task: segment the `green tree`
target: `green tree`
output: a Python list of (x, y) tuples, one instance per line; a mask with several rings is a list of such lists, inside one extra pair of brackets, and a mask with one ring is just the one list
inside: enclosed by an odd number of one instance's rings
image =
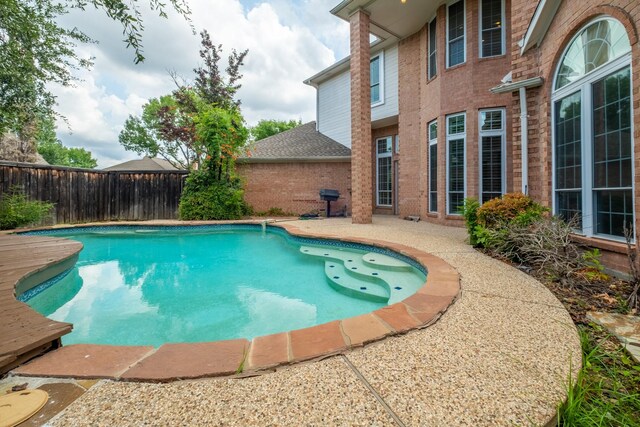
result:
[[(71, 85), (76, 79), (73, 74), (74, 70), (91, 67), (91, 58), (80, 58), (75, 50), (78, 44), (92, 42), (90, 38), (77, 28), (65, 28), (59, 24), (59, 18), (73, 9), (83, 10), (88, 7), (94, 7), (122, 25), (124, 40), (127, 46), (134, 48), (134, 62), (138, 63), (144, 60), (142, 43), (143, 21), (139, 5), (144, 0), (1, 0), (0, 5), (0, 135), (13, 131), (24, 141), (34, 141), (38, 118), (54, 115), (55, 98), (48, 88), (52, 82), (66, 86)], [(166, 3), (159, 0), (149, 0), (150, 7), (162, 17), (166, 17), (167, 4), (188, 19), (190, 12), (185, 0), (170, 0)]]
[(195, 119), (197, 136), (207, 154), (202, 170), (192, 171), (187, 179), (181, 198), (179, 208), (180, 219), (189, 220), (218, 220), (237, 219), (247, 214), (250, 210), (243, 200), (244, 192), (240, 179), (236, 176), (234, 164), (238, 154), (247, 141), (249, 131), (244, 125), (244, 121), (238, 109), (227, 109), (207, 104), (200, 112)]
[(202, 154), (196, 145), (195, 136), (195, 126), (193, 119), (196, 112), (193, 102), (186, 99), (197, 97), (192, 90), (184, 89), (179, 92), (152, 99), (143, 106), (143, 111), (141, 116), (130, 115), (125, 122), (124, 127), (119, 136), (119, 141), (126, 150), (151, 157), (162, 157), (179, 169), (189, 169), (195, 165), (199, 167), (204, 159)]
[(42, 156), (49, 164), (54, 165), (92, 169), (97, 166), (97, 160), (93, 158), (91, 152), (82, 148), (70, 148), (65, 146), (59, 141), (52, 142), (48, 141), (43, 142), (38, 142), (37, 149)]
[(202, 40), (201, 44), (202, 48), (199, 52), (200, 56), (204, 61), (204, 67), (201, 66), (193, 70), (196, 75), (195, 88), (199, 96), (207, 103), (223, 108), (240, 107), (241, 101), (234, 99), (237, 92), (242, 86), (237, 82), (243, 77), (240, 72), (240, 68), (244, 63), (244, 59), (248, 53), (248, 50), (238, 53), (234, 48), (228, 58), (228, 65), (226, 69), (227, 78), (224, 78), (220, 72), (218, 63), (221, 58), (222, 45), (215, 45), (211, 40), (209, 33), (205, 29), (201, 33)]
[(235, 99), (235, 95), (240, 87), (239, 80), (242, 76), (239, 70), (248, 51), (239, 53), (234, 50), (229, 54), (225, 77), (219, 70), (222, 46), (213, 44), (208, 33), (203, 30), (201, 44), (200, 57), (204, 59), (204, 67), (195, 68), (196, 80), (193, 87), (180, 86), (170, 94), (151, 100), (143, 106), (142, 116), (129, 116), (119, 136), (120, 143), (127, 150), (153, 157), (160, 156), (180, 169), (202, 168), (207, 157), (216, 156), (211, 152), (212, 146), (202, 139), (203, 128), (200, 124), (200, 135), (196, 127), (215, 109), (227, 111), (233, 116), (238, 129), (245, 126), (239, 109), (240, 101)]
[(54, 165), (92, 169), (97, 166), (97, 161), (90, 152), (82, 148), (70, 148), (63, 145), (56, 135), (56, 129), (55, 122), (53, 117), (38, 118), (38, 126), (36, 134), (37, 151), (49, 164)]
[(301, 120), (291, 120), (287, 121), (281, 120), (268, 120), (264, 119), (259, 121), (257, 125), (251, 128), (250, 132), (254, 142), (299, 126), (302, 124)]

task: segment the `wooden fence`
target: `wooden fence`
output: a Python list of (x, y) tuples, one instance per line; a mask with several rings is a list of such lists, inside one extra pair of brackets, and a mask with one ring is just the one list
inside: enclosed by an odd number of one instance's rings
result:
[(104, 171), (4, 162), (0, 162), (0, 196), (15, 186), (21, 187), (31, 200), (51, 201), (55, 206), (53, 216), (54, 223), (76, 223), (118, 220), (176, 219), (178, 215), (178, 206), (187, 171)]

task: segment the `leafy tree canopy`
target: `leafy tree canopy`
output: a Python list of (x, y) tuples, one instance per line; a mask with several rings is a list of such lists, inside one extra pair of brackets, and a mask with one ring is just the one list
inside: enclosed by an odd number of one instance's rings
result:
[(251, 128), (251, 135), (253, 140), (257, 141), (299, 126), (302, 124), (301, 120), (291, 120), (287, 121), (281, 120), (268, 120), (264, 119), (259, 121), (257, 125)]
[[(88, 7), (94, 7), (122, 25), (124, 40), (127, 46), (134, 48), (134, 63), (144, 61), (142, 41), (144, 26), (140, 8), (141, 0), (0, 0), (0, 135), (9, 132), (16, 132), (22, 140), (33, 140), (37, 129), (37, 119), (54, 115), (55, 98), (47, 88), (50, 83), (69, 85), (74, 82), (73, 70), (91, 67), (91, 58), (80, 58), (75, 50), (78, 43), (93, 42), (90, 38), (77, 28), (65, 28), (59, 25), (59, 17), (74, 9), (83, 10)], [(185, 0), (169, 0), (165, 3), (159, 0), (149, 0), (150, 8), (166, 18), (167, 4), (188, 19), (190, 11)]]
[[(213, 44), (208, 33), (203, 30), (200, 55), (204, 60), (204, 66), (194, 69), (196, 80), (193, 86), (180, 86), (170, 94), (151, 100), (143, 106), (142, 116), (129, 116), (119, 137), (120, 142), (126, 150), (133, 151), (140, 155), (164, 158), (177, 167), (183, 169), (199, 168), (211, 166), (218, 170), (230, 159), (234, 158), (245, 143), (248, 135), (239, 107), (240, 101), (234, 98), (240, 86), (239, 81), (242, 76), (239, 70), (248, 51), (238, 53), (234, 49), (229, 57), (225, 76), (219, 69), (221, 46)], [(223, 160), (221, 164), (209, 165), (207, 159)]]
[(65, 146), (57, 139), (55, 131), (55, 122), (51, 117), (40, 120), (36, 136), (37, 146), (37, 151), (49, 164), (54, 165), (91, 169), (97, 167), (97, 160), (93, 158), (91, 152), (82, 148), (70, 148)]
[(192, 90), (184, 89), (173, 94), (151, 99), (143, 108), (142, 116), (130, 116), (125, 122), (124, 127), (119, 136), (120, 143), (126, 150), (150, 157), (162, 157), (179, 169), (190, 169), (192, 165), (200, 165), (204, 159), (203, 155), (196, 144), (194, 117), (197, 112), (193, 104), (197, 95)]
[(91, 152), (82, 148), (70, 148), (65, 146), (59, 141), (53, 143), (49, 142), (38, 142), (37, 150), (49, 164), (54, 165), (92, 169), (97, 166), (97, 160), (93, 158)]

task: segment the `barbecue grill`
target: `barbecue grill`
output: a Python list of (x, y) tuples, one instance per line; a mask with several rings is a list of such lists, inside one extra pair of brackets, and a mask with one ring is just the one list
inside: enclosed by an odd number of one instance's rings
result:
[(331, 215), (331, 210), (330, 205), (332, 201), (337, 201), (340, 195), (340, 194), (338, 190), (330, 189), (321, 189), (319, 193), (320, 195), (321, 200), (326, 201), (327, 203), (326, 215), (328, 219)]

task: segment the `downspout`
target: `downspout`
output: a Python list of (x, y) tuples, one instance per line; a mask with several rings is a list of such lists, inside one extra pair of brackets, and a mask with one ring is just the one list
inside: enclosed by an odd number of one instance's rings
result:
[(521, 115), (520, 113), (521, 135), (521, 152), (522, 174), (522, 193), (526, 195), (528, 194), (528, 116), (526, 92), (526, 87), (519, 87), (520, 107)]

